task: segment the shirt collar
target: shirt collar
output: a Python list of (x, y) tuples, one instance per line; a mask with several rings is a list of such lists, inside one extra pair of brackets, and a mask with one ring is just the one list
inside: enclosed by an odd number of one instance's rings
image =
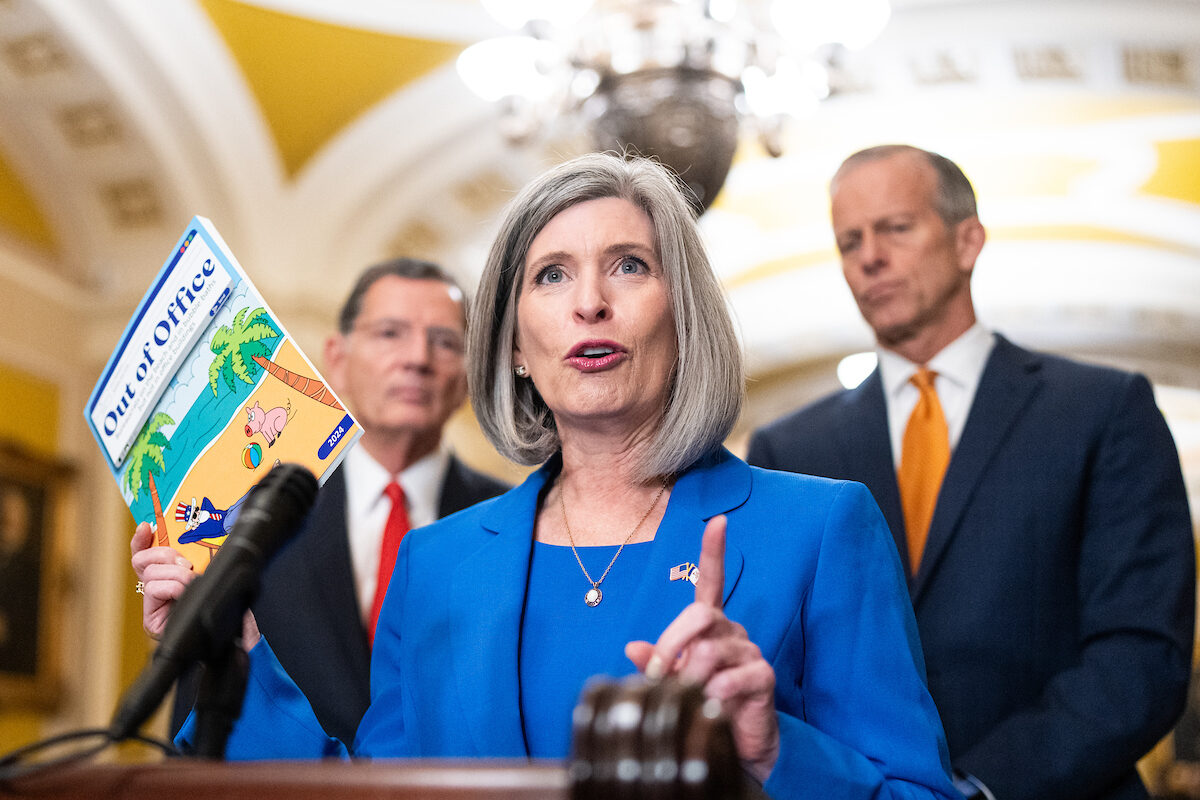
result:
[(438, 517), (438, 506), (442, 486), (449, 462), (449, 453), (445, 448), (440, 448), (416, 462), (401, 473), (399, 480), (407, 498), (410, 518), (415, 528), (435, 522)]
[[(441, 486), (449, 463), (449, 452), (443, 448), (438, 449), (412, 464), (397, 477), (404, 492), (410, 518), (415, 526), (428, 524), (436, 519)], [(369, 454), (364, 447), (352, 447), (344, 460), (349, 514), (360, 515), (369, 511), (375, 504), (383, 501), (385, 488), (395, 477)]]
[[(994, 335), (977, 320), (970, 328), (936, 354), (926, 366), (939, 376), (961, 387), (973, 386), (977, 384), (994, 343)], [(877, 351), (882, 382), (887, 396), (893, 399), (908, 383), (920, 365), (910, 361), (894, 351), (880, 347)]]

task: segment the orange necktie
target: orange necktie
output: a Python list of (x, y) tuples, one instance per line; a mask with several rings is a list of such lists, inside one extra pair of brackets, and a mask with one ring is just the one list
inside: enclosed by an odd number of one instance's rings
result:
[(898, 480), (905, 522), (910, 568), (914, 575), (918, 570), (941, 484), (950, 458), (950, 450), (946, 420), (934, 386), (936, 374), (922, 367), (911, 379), (921, 395), (909, 419), (903, 438)]
[(393, 570), (400, 542), (411, 526), (407, 513), (403, 490), (397, 482), (393, 481), (384, 490), (393, 503), (385, 525), (377, 575), (377, 582), (368, 627), (368, 634), (372, 646), (381, 608)]

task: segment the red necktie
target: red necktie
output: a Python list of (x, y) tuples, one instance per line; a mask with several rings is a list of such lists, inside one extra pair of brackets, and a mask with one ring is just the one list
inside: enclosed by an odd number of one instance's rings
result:
[(950, 457), (947, 426), (942, 408), (934, 386), (934, 373), (922, 367), (911, 379), (920, 394), (904, 433), (898, 478), (905, 524), (911, 573), (915, 575), (919, 567), (940, 488)]
[(393, 503), (384, 529), (377, 575), (377, 583), (368, 626), (369, 641), (373, 644), (377, 622), (393, 569), (401, 540), (411, 527), (406, 509), (404, 493), (399, 484), (393, 481), (384, 489)]

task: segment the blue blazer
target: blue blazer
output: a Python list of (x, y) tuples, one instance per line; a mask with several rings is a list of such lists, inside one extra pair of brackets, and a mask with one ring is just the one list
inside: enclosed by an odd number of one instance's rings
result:
[[(268, 637), (276, 657), (308, 698), (323, 729), (336, 738), (351, 741), (369, 702), (369, 681), (371, 652), (356, 593), (347, 532), (345, 475), (340, 467), (331, 474), (322, 487), (302, 529), (271, 562), (263, 576), (253, 610), (261, 632)], [(438, 515), (443, 517), (508, 490), (509, 486), (470, 468), (452, 456), (440, 489)], [(175, 699), (172, 732), (179, 729), (195, 702), (198, 679), (191, 672), (180, 683)]]
[[(998, 336), (942, 486), (919, 571), (908, 583), (928, 666), (930, 689), (942, 716), (954, 766), (980, 777), (1000, 799), (1146, 798), (1134, 764), (1169, 730), (1182, 711), (1191, 663), (1195, 568), (1190, 518), (1177, 452), (1145, 377), (1023, 350)], [(836, 394), (759, 430), (752, 437), (747, 460), (763, 466), (860, 481), (869, 487), (887, 519), (903, 562), (908, 565), (905, 530), (891, 449), (883, 390), (878, 370), (856, 389)]]
[[(625, 633), (627, 638), (653, 641), (695, 596), (690, 582), (667, 580), (671, 566), (698, 561), (704, 523), (716, 514), (728, 515), (724, 603), (728, 617), (742, 624), (775, 670), (782, 743), (781, 756), (765, 788), (774, 797), (806, 796), (827, 798), (958, 797), (948, 779), (945, 745), (936, 712), (926, 689), (921, 654), (898, 560), (879, 511), (862, 485), (756, 469), (720, 450), (679, 477), (652, 545), (650, 562)], [(526, 757), (519, 701), (518, 648), (538, 497), (559, 469), (556, 458), (512, 491), (409, 535), (403, 542), (379, 624), (372, 664), (372, 701), (357, 735), (355, 753), (375, 757)], [(229, 758), (269, 758), (326, 755), (340, 750), (322, 731), (262, 643), (251, 653), (252, 677), (242, 717), (229, 743)]]

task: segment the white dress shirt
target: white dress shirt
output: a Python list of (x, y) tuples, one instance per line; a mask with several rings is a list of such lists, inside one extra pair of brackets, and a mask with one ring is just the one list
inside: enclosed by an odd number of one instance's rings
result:
[[(347, 496), (346, 511), (350, 553), (360, 611), (364, 620), (368, 618), (373, 603), (384, 527), (391, 510), (391, 502), (383, 490), (395, 477), (374, 459), (361, 445), (350, 449), (343, 462)], [(449, 462), (449, 451), (439, 449), (409, 467), (397, 477), (404, 492), (409, 520), (413, 529), (436, 522), (441, 489)]]
[[(960, 438), (982, 374), (995, 342), (995, 335), (978, 322), (935, 355), (925, 366), (936, 374), (935, 388), (947, 422), (950, 447), (952, 454)], [(919, 392), (910, 380), (920, 366), (890, 350), (879, 348), (877, 352), (887, 407), (889, 429), (894, 465), (899, 468), (903, 437), (909, 419), (919, 397)]]

